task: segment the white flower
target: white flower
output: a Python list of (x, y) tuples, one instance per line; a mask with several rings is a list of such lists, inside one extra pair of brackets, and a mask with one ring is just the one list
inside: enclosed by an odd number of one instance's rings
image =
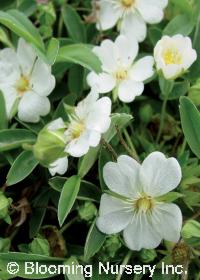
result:
[(101, 138), (101, 134), (106, 132), (110, 126), (111, 120), (110, 116), (111, 112), (111, 100), (107, 97), (105, 97), (98, 99), (98, 94), (91, 92), (88, 96), (75, 107), (74, 114), (70, 118), (70, 122), (65, 132), (66, 142), (66, 147), (65, 152), (72, 156), (76, 157), (80, 157), (84, 155), (88, 152), (90, 147), (96, 147), (99, 143)]
[(0, 53), (0, 88), (4, 95), (8, 117), (11, 117), (16, 106), (18, 109), (18, 116), (20, 120), (27, 122), (39, 122), (40, 116), (44, 116), (48, 114), (50, 110), (50, 103), (47, 97), (55, 87), (55, 79), (53, 75), (51, 75), (51, 67), (38, 58), (32, 47), (26, 43), (23, 39), (19, 39), (17, 50), (16, 52), (10, 48), (3, 49)]
[(68, 168), (68, 157), (66, 156), (67, 157), (60, 158), (54, 162), (49, 166), (49, 171), (52, 176), (55, 176), (56, 173), (60, 175), (64, 175), (66, 172)]
[(107, 234), (113, 234), (123, 231), (123, 237), (128, 247), (133, 250), (139, 250), (143, 248), (150, 249), (157, 247), (163, 239), (173, 242), (179, 241), (182, 222), (182, 215), (179, 207), (172, 203), (159, 202), (157, 198), (167, 193), (177, 187), (181, 179), (181, 169), (178, 162), (175, 158), (166, 158), (161, 152), (153, 152), (145, 159), (141, 165), (129, 156), (119, 156), (117, 163), (110, 162), (105, 165), (103, 172), (104, 179), (109, 189), (118, 195), (112, 195), (104, 194), (101, 199), (99, 218), (98, 217), (97, 224), (98, 228), (103, 232)]
[(191, 39), (180, 34), (171, 37), (167, 36), (163, 36), (161, 40), (159, 40), (155, 47), (154, 52), (154, 56), (156, 63), (157, 70), (162, 72), (164, 77), (167, 79), (175, 79), (184, 73), (193, 63), (197, 59), (197, 55), (196, 51), (192, 48), (192, 44)]
[(121, 101), (126, 102), (132, 102), (135, 98), (137, 96), (141, 95), (144, 89), (144, 81), (151, 77), (153, 74), (153, 68), (154, 60), (152, 56), (146, 56), (142, 58), (135, 62), (135, 59), (138, 53), (138, 43), (134, 39), (130, 40), (124, 35), (119, 35), (114, 42), (108, 39), (103, 41), (100, 46), (93, 49), (94, 53), (98, 56), (102, 63), (102, 73), (98, 74), (94, 72), (89, 73), (87, 77), (87, 81), (91, 88), (95, 91), (101, 93), (107, 93), (114, 89), (116, 93)]
[(146, 23), (152, 24), (159, 23), (163, 19), (164, 15), (163, 10), (168, 5), (168, 0), (99, 0), (98, 5), (97, 18), (98, 16), (97, 28), (101, 30), (106, 30), (114, 27), (118, 22), (120, 26), (120, 31), (122, 34), (129, 35), (131, 39), (133, 36), (140, 42), (144, 40), (146, 36), (147, 30)]

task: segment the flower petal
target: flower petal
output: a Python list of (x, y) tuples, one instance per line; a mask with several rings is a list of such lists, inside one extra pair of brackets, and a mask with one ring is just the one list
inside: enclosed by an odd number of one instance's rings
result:
[(71, 156), (76, 157), (80, 157), (86, 154), (89, 150), (89, 131), (85, 131), (78, 139), (75, 139), (69, 142), (69, 143), (66, 147), (65, 152), (70, 154)]
[(59, 129), (65, 128), (66, 126), (62, 118), (61, 117), (53, 121), (49, 124), (48, 123), (48, 128), (51, 132), (52, 131)]
[(116, 24), (118, 20), (120, 15), (119, 11), (114, 8), (112, 3), (110, 1), (106, 1), (102, 0), (104, 1), (99, 1), (97, 4), (99, 5), (98, 9), (98, 13), (97, 15), (98, 19), (97, 24), (97, 28), (100, 30), (106, 30), (112, 28)]
[(4, 84), (6, 85), (4, 86), (9, 86), (7, 85), (13, 86), (20, 77), (21, 73), (18, 63), (17, 58), (17, 56), (14, 50), (10, 48), (6, 48), (0, 51), (0, 86)]
[(96, 74), (95, 72), (90, 72), (87, 77), (87, 82), (90, 87), (95, 91), (98, 93), (106, 93), (112, 91), (115, 86), (116, 82), (116, 81), (112, 75), (105, 73)]
[(158, 23), (163, 19), (164, 15), (164, 13), (162, 9), (157, 5), (154, 4), (156, 3), (150, 3), (154, 1), (145, 0), (141, 0), (137, 2), (137, 6), (136, 6), (146, 23), (153, 24)]
[(132, 38), (136, 38), (138, 42), (141, 42), (146, 38), (147, 30), (146, 24), (141, 16), (136, 13), (128, 13), (122, 20), (120, 29), (120, 33), (125, 35), (129, 37), (131, 41)]
[[(126, 157), (127, 156), (122, 156), (118, 158), (118, 162), (117, 163), (111, 162), (109, 162), (104, 166), (103, 171), (103, 177), (106, 184), (111, 191), (112, 191), (128, 198), (135, 198), (138, 191), (138, 184), (136, 184), (138, 176), (137, 175), (139, 168), (138, 164), (133, 160), (131, 160), (128, 156), (128, 161)], [(127, 164), (130, 164), (129, 168), (127, 168)]]
[(97, 220), (97, 226), (101, 232), (108, 234), (112, 234), (117, 233), (123, 230), (130, 222), (132, 215), (132, 213), (126, 211), (126, 208), (123, 208), (127, 205), (120, 200), (112, 197), (106, 194), (103, 194), (101, 198), (99, 215), (100, 215)]
[(162, 238), (168, 241), (174, 242), (178, 242), (180, 238), (180, 234), (182, 226), (182, 214), (180, 209), (177, 205), (170, 203), (162, 203), (164, 204), (159, 204), (155, 206), (155, 208), (152, 212), (152, 219), (153, 227), (155, 228)]
[(115, 41), (115, 53), (117, 62), (121, 65), (120, 66), (125, 68), (130, 66), (133, 62), (138, 53), (139, 47), (138, 42), (133, 37), (130, 41), (126, 36), (122, 35), (119, 35)]
[(138, 60), (132, 67), (130, 71), (131, 78), (136, 81), (144, 81), (153, 76), (154, 72), (153, 68), (154, 62), (154, 58), (151, 56), (147, 56)]
[(91, 147), (96, 147), (100, 142), (101, 138), (101, 134), (97, 131), (91, 130), (89, 134), (89, 143)]
[(18, 42), (17, 52), (18, 62), (19, 63), (22, 70), (22, 73), (27, 76), (28, 74), (29, 76), (31, 72), (35, 61), (37, 56), (35, 51), (34, 50), (24, 39), (20, 38)]
[(19, 119), (25, 122), (30, 122), (34, 123), (39, 122), (40, 118), (40, 116), (44, 116), (48, 114), (50, 110), (50, 103), (48, 98), (46, 97), (42, 97), (38, 95), (33, 92), (29, 92), (25, 93), (21, 100), (20, 100), (18, 108), (18, 115)]
[(146, 214), (135, 214), (132, 219), (131, 223), (125, 229), (123, 233), (123, 236), (126, 244), (129, 249), (138, 251), (142, 249), (142, 248), (147, 249), (151, 249), (155, 248), (159, 245), (161, 241), (161, 237), (160, 236), (152, 226), (151, 221), (152, 220), (148, 218)]
[(98, 100), (93, 105), (90, 109), (90, 111), (86, 119), (86, 127), (89, 129), (91, 129), (101, 133), (103, 133), (107, 131), (110, 125), (111, 121), (110, 117), (111, 111), (111, 102), (110, 98), (106, 97), (103, 97)]
[(121, 101), (127, 103), (132, 102), (135, 98), (137, 96), (141, 95), (144, 90), (144, 84), (141, 82), (139, 82), (131, 80), (126, 80), (122, 82), (121, 82), (118, 89), (118, 96)]
[(163, 195), (167, 193), (177, 187), (181, 180), (182, 175), (180, 166), (178, 162), (175, 158), (166, 158), (165, 155), (159, 152), (153, 152), (144, 160), (141, 166), (140, 173), (140, 179), (145, 193), (149, 194), (151, 196), (155, 197)]
[(68, 168), (68, 157), (62, 157), (64, 158), (60, 158), (51, 164), (49, 168), (49, 171), (52, 176), (55, 176), (56, 173), (60, 175), (64, 175), (66, 172)]
[(53, 90), (55, 86), (55, 78), (52, 74), (51, 76), (51, 67), (38, 58), (34, 66), (30, 82), (32, 86), (32, 89), (38, 94), (42, 96), (48, 96)]
[(114, 42), (108, 39), (107, 39), (103, 41), (102, 41), (101, 45), (93, 48), (93, 52), (97, 55), (102, 63), (102, 70), (108, 73), (112, 73), (116, 71), (117, 69), (117, 62), (115, 54), (115, 46)]

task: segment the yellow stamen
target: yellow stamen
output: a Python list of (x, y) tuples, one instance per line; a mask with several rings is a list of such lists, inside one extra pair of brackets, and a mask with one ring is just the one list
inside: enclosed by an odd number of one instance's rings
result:
[(82, 133), (85, 129), (85, 125), (84, 125), (83, 121), (79, 121), (81, 122), (74, 122), (71, 127), (71, 135), (72, 139), (76, 139), (79, 138)]
[(140, 198), (134, 202), (134, 206), (138, 212), (142, 212), (145, 213), (152, 209), (154, 206), (154, 202), (152, 198), (148, 196), (144, 196)]
[(26, 77), (22, 75), (21, 75), (20, 79), (17, 81), (16, 85), (16, 89), (17, 91), (20, 96), (24, 94), (24, 92), (28, 91), (30, 88), (29, 79)]
[(122, 70), (118, 70), (115, 74), (115, 76), (118, 81), (121, 81), (126, 79), (128, 75), (128, 71), (124, 69), (120, 69)]
[(180, 64), (178, 65), (182, 64), (182, 58), (178, 50), (177, 49), (173, 49), (174, 48), (170, 49), (167, 49), (165, 52), (164, 50), (163, 57), (164, 60), (166, 65), (175, 64)]
[(135, 0), (121, 0), (122, 5), (126, 7), (127, 8), (131, 7), (135, 2)]

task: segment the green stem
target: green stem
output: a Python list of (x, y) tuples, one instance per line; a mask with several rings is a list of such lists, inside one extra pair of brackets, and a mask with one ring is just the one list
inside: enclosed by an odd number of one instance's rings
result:
[(133, 154), (134, 154), (134, 158), (138, 161), (139, 161), (139, 157), (132, 141), (126, 129), (125, 128), (124, 133), (125, 137), (127, 142), (131, 149)]
[(184, 140), (180, 151), (180, 155), (182, 155), (184, 153), (187, 143), (186, 139), (184, 137)]
[(59, 231), (60, 234), (64, 234), (62, 233), (66, 230), (73, 224), (78, 220), (78, 217), (76, 217), (73, 219), (68, 223), (63, 226)]
[(168, 95), (165, 95), (165, 98), (163, 102), (161, 113), (161, 117), (159, 129), (156, 140), (156, 144), (157, 142), (158, 144), (163, 131), (165, 118), (166, 112), (167, 103), (168, 99)]
[[(125, 257), (122, 263), (122, 265), (125, 265), (123, 266), (127, 265), (131, 257), (133, 252), (131, 251), (129, 251)], [(116, 280), (120, 280), (122, 278), (122, 274), (118, 274), (116, 278)]]

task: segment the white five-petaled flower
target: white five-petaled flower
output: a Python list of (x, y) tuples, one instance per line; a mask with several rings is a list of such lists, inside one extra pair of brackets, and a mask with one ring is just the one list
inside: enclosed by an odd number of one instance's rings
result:
[(6, 48), (0, 51), (0, 88), (3, 93), (5, 100), (8, 117), (12, 117), (13, 111), (15, 111), (15, 107), (17, 107), (19, 119), (26, 122), (39, 122), (40, 116), (44, 116), (48, 114), (50, 110), (50, 103), (47, 97), (55, 87), (55, 79), (51, 72), (51, 67), (41, 60), (36, 54), (33, 48), (22, 39), (19, 39), (17, 51), (10, 48)]
[(159, 40), (154, 49), (154, 56), (156, 63), (157, 70), (162, 72), (163, 76), (167, 79), (175, 79), (184, 73), (193, 63), (197, 59), (197, 55), (196, 51), (192, 48), (192, 44), (191, 39), (180, 34), (177, 34), (172, 37), (164, 36)]
[(65, 132), (66, 142), (66, 147), (65, 152), (70, 155), (76, 157), (80, 157), (84, 155), (88, 152), (90, 147), (96, 147), (100, 143), (101, 135), (107, 131), (110, 125), (111, 121), (110, 115), (111, 113), (111, 100), (107, 97), (103, 97), (98, 99), (99, 95), (97, 93), (91, 92), (88, 96), (75, 107), (74, 114), (70, 116), (70, 121)]
[(163, 239), (173, 242), (179, 241), (182, 222), (182, 214), (178, 206), (172, 203), (160, 202), (158, 198), (177, 187), (181, 179), (181, 169), (179, 164), (175, 158), (166, 158), (161, 152), (153, 152), (145, 159), (141, 165), (129, 156), (120, 156), (116, 163), (110, 162), (105, 165), (103, 172), (103, 176), (106, 183), (109, 188), (115, 195), (104, 194), (101, 199), (99, 216), (97, 223), (99, 230), (107, 234), (113, 234), (123, 231), (123, 237), (128, 247), (133, 250), (139, 250), (143, 248), (150, 249), (157, 247)]
[(106, 93), (113, 90), (122, 102), (132, 102), (135, 98), (137, 96), (141, 95), (144, 89), (144, 81), (151, 77), (154, 72), (153, 70), (154, 60), (152, 56), (146, 56), (140, 59), (135, 62), (135, 59), (138, 53), (138, 45), (137, 41), (133, 37), (130, 41), (125, 35), (119, 35), (114, 42), (108, 39), (103, 41), (99, 47), (94, 47), (93, 51), (99, 58), (102, 63), (102, 73), (98, 74), (94, 72), (89, 73), (87, 77), (87, 81), (90, 87), (95, 91), (99, 93)]
[(130, 36), (130, 38), (134, 37), (140, 42), (144, 40), (147, 34), (147, 30), (146, 23), (152, 24), (159, 23), (163, 19), (164, 15), (163, 10), (168, 5), (168, 0), (101, 0), (98, 1), (97, 20), (97, 28), (102, 30), (106, 30), (112, 28), (119, 22), (120, 31), (122, 35), (123, 34)]
[(96, 147), (100, 143), (101, 135), (107, 131), (110, 125), (111, 121), (110, 115), (111, 113), (111, 100), (107, 97), (103, 97), (99, 99), (99, 95), (97, 93), (91, 92), (85, 99), (78, 103), (78, 105), (74, 108), (73, 113), (69, 114), (69, 121), (65, 123), (61, 117), (53, 121), (47, 126), (47, 130), (57, 133), (56, 134), (64, 145), (62, 157), (57, 159), (49, 165), (49, 171), (53, 177), (57, 173), (63, 175), (67, 171), (68, 165), (68, 156), (79, 157), (83, 156), (88, 152), (90, 147)]

